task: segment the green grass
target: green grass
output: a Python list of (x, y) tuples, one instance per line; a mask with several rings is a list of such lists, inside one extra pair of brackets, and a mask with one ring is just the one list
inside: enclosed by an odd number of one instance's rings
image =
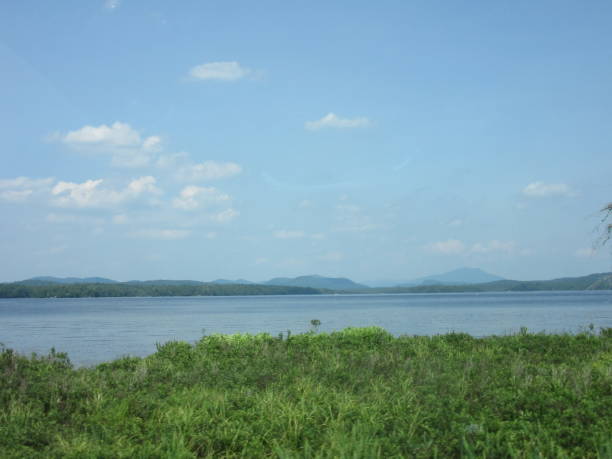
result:
[(159, 346), (156, 353), (146, 358), (124, 358), (90, 368), (73, 368), (66, 355), (52, 351), (49, 355), (25, 357), (4, 348), (0, 354), (0, 457), (125, 457), (134, 458), (177, 457), (381, 458), (402, 457), (612, 457), (612, 329), (571, 335), (522, 334), (476, 339), (463, 333), (428, 337), (394, 337), (380, 328), (362, 328), (327, 334), (312, 333), (281, 337), (266, 335), (211, 335), (196, 343), (170, 342)]

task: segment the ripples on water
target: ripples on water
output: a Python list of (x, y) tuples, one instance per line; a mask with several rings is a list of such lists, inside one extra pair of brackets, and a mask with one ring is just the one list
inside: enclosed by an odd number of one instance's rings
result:
[(23, 353), (46, 353), (52, 347), (68, 353), (72, 361), (81, 365), (92, 364), (126, 355), (144, 356), (155, 351), (155, 344), (173, 340), (195, 341), (204, 334), (221, 333), (251, 333), (268, 332), (274, 335), (290, 330), (293, 334), (309, 330), (311, 318), (322, 321), (320, 331), (330, 331), (352, 326), (381, 326), (393, 334), (430, 335), (457, 331), (479, 336), (514, 333), (524, 326), (535, 332), (579, 332), (592, 324), (596, 327), (612, 327), (612, 291), (585, 292), (474, 293), (442, 294), (271, 296), (219, 297), (92, 298), (72, 299), (0, 299), (0, 343)]

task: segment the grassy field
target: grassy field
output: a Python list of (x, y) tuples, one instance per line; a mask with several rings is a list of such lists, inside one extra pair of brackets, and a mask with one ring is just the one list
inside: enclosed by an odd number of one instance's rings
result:
[(4, 348), (0, 355), (0, 457), (143, 457), (280, 457), (362, 458), (427, 457), (612, 457), (612, 329), (571, 335), (520, 334), (476, 339), (462, 333), (428, 337), (395, 337), (378, 328), (362, 328), (327, 334), (310, 333), (292, 336), (249, 335), (207, 336), (196, 343), (172, 342), (159, 346), (156, 353), (146, 358), (124, 358), (90, 368), (72, 368), (66, 355), (51, 351), (50, 355), (24, 357)]

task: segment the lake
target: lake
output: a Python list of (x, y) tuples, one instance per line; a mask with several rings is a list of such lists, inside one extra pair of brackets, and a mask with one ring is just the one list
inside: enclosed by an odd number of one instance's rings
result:
[(320, 331), (330, 331), (352, 326), (379, 326), (396, 335), (433, 335), (452, 331), (465, 332), (477, 337), (514, 333), (524, 326), (533, 332), (580, 332), (592, 324), (596, 327), (612, 327), (612, 291), (555, 292), (415, 294), (266, 296), (42, 299), (0, 299), (0, 343), (21, 353), (47, 353), (51, 347), (67, 353), (76, 365), (90, 365), (125, 355), (144, 356), (154, 352), (156, 344), (174, 340), (196, 341), (204, 334), (221, 333), (251, 333), (268, 332), (274, 335), (290, 330), (293, 334), (309, 330), (311, 319), (321, 320)]

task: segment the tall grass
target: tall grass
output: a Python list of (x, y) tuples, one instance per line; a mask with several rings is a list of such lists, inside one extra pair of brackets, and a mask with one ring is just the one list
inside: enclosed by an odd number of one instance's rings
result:
[(73, 368), (66, 355), (52, 351), (49, 355), (24, 357), (4, 348), (0, 354), (0, 457), (260, 457), (299, 458), (484, 457), (612, 457), (612, 334), (609, 330), (571, 335), (520, 334), (478, 339), (459, 333), (430, 337), (394, 337), (380, 328), (361, 328), (326, 334), (309, 333), (284, 337), (266, 335), (209, 335), (194, 344), (171, 342), (158, 346), (157, 352), (145, 358), (127, 357), (90, 368)]

